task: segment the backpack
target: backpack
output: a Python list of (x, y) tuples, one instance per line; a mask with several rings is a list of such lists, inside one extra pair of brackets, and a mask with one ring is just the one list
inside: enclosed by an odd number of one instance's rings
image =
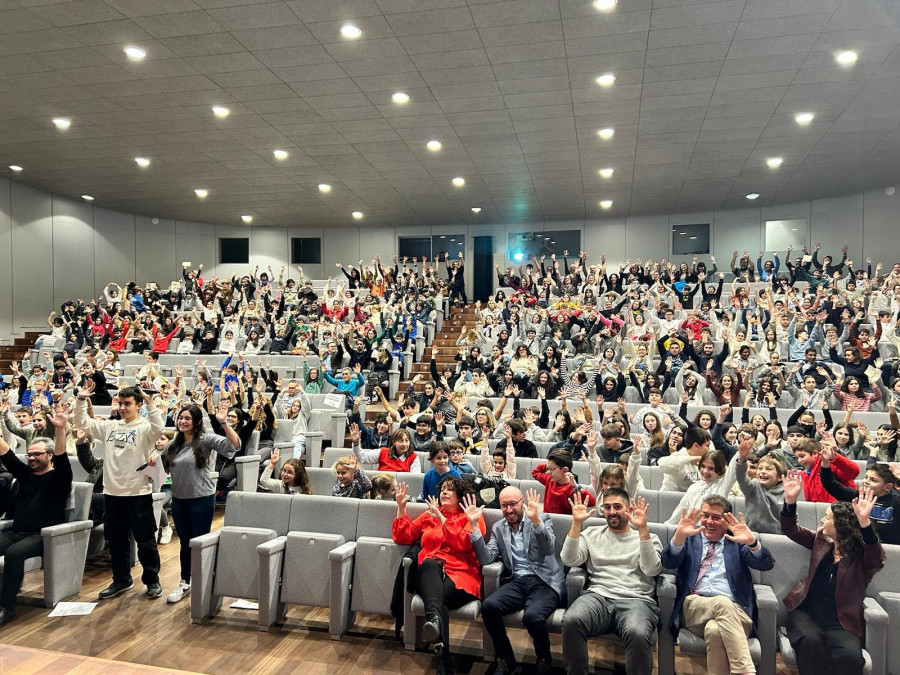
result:
[(499, 509), (499, 497), (500, 493), (504, 488), (509, 486), (509, 483), (501, 477), (490, 477), (479, 474), (474, 474), (466, 473), (461, 476), (475, 494), (477, 505), (481, 507)]

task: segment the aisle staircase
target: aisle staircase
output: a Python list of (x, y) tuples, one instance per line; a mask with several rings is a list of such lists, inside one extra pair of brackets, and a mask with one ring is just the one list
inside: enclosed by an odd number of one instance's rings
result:
[[(441, 332), (436, 333), (431, 347), (426, 348), (421, 361), (413, 363), (411, 369), (411, 378), (420, 373), (422, 377), (415, 387), (416, 391), (423, 391), (425, 382), (431, 379), (430, 368), (430, 359), (433, 346), (437, 348), (437, 353), (435, 357), (438, 371), (445, 365), (455, 366), (454, 356), (459, 352), (456, 343), (463, 325), (469, 328), (474, 328), (476, 323), (476, 314), (474, 304), (468, 304), (461, 308), (451, 307), (449, 318), (444, 320)], [(376, 415), (383, 411), (383, 406), (379, 404), (366, 406), (366, 424), (372, 424)], [(399, 393), (405, 393), (412, 380), (401, 380), (399, 387)]]

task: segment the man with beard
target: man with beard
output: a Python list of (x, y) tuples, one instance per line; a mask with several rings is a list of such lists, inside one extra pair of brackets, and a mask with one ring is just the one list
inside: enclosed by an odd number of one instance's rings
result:
[(0, 437), (0, 459), (5, 467), (17, 480), (18, 488), (13, 500), (13, 527), (0, 534), (0, 553), (4, 561), (2, 588), (0, 592), (0, 627), (15, 618), (15, 601), (24, 577), (24, 564), (27, 559), (43, 555), (42, 528), (63, 523), (65, 519), (65, 507), (71, 491), (73, 476), (65, 445), (65, 425), (68, 419), (60, 412), (53, 420), (56, 430), (56, 441), (43, 437), (34, 438), (26, 451), (27, 466), (12, 453), (8, 444)]
[(500, 491), (499, 502), (504, 518), (493, 525), (490, 542), (486, 543), (477, 525), (482, 509), (477, 507), (473, 496), (468, 497), (466, 503), (466, 516), (477, 524), (471, 529), (471, 540), (480, 565), (490, 564), (499, 558), (503, 563), (500, 588), (484, 600), (482, 607), (483, 623), (492, 640), (496, 655), (495, 675), (505, 675), (516, 670), (516, 661), (503, 620), (504, 616), (524, 609), (523, 622), (534, 642), (538, 673), (551, 673), (551, 655), (549, 635), (546, 620), (558, 607), (565, 606), (566, 590), (564, 573), (555, 556), (555, 538), (550, 516), (539, 511), (541, 499), (536, 490), (528, 490), (526, 501), (518, 488), (510, 486)]
[(638, 497), (632, 505), (626, 490), (611, 488), (602, 493), (602, 507), (607, 523), (582, 530), (583, 523), (594, 513), (576, 492), (572, 503), (572, 523), (560, 554), (563, 565), (575, 567), (588, 563), (588, 590), (574, 601), (564, 615), (562, 633), (567, 672), (571, 675), (588, 673), (588, 637), (614, 632), (622, 638), (626, 647), (626, 673), (650, 673), (653, 669), (653, 646), (658, 623), (659, 609), (655, 596), (655, 578), (661, 571), (661, 544), (657, 536), (650, 533), (647, 521), (647, 503)]

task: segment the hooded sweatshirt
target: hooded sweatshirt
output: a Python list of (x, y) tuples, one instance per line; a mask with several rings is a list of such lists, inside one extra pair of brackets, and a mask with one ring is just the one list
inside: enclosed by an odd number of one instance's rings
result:
[(745, 519), (748, 526), (756, 532), (774, 534), (781, 534), (780, 521), (781, 506), (784, 501), (784, 487), (780, 482), (770, 489), (765, 488), (759, 481), (747, 477), (748, 463), (737, 461), (736, 466), (736, 475), (738, 484), (745, 498)]

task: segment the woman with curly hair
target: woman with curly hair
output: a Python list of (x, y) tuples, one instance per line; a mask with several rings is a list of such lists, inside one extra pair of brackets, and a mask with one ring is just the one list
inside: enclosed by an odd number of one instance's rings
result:
[[(481, 597), (482, 572), (475, 553), (470, 534), (472, 530), (464, 509), (464, 499), (472, 493), (466, 482), (456, 475), (441, 479), (437, 487), (438, 496), (427, 498), (428, 510), (413, 521), (406, 512), (409, 487), (403, 482), (396, 488), (397, 514), (392, 526), (393, 541), (404, 546), (421, 542), (416, 580), (416, 591), (423, 601), (425, 612), (425, 622), (422, 632), (422, 639), (431, 645), (437, 657), (437, 673), (453, 673), (449, 651), (449, 611)], [(486, 530), (484, 522), (481, 518), (478, 525), (483, 536)]]
[(862, 674), (864, 662), (861, 645), (864, 633), (863, 604), (867, 586), (876, 572), (885, 565), (885, 553), (869, 518), (876, 501), (872, 489), (863, 490), (852, 502), (835, 502), (829, 506), (822, 520), (822, 526), (814, 532), (797, 525), (796, 502), (803, 488), (802, 481), (797, 471), (790, 471), (784, 481), (784, 503), (780, 518), (781, 530), (788, 537), (811, 551), (809, 569), (805, 579), (799, 581), (784, 599), (788, 612), (788, 637), (794, 649), (800, 675)]

